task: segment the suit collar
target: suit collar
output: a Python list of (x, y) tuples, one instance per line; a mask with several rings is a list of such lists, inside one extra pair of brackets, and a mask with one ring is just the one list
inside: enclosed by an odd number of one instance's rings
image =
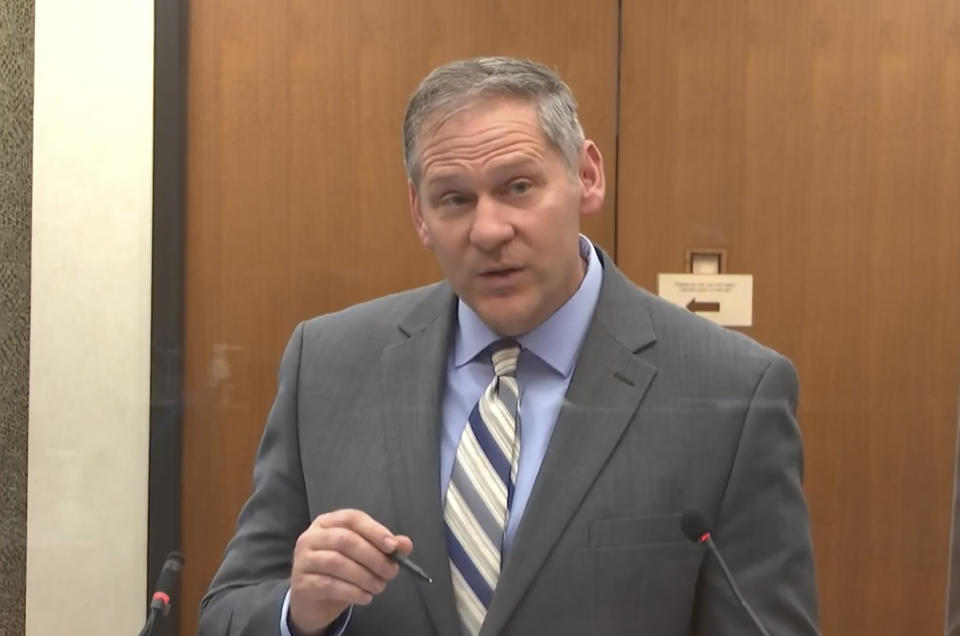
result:
[(405, 336), (412, 337), (417, 335), (431, 327), (445, 329), (449, 333), (455, 306), (457, 298), (450, 288), (448, 283), (444, 281), (430, 286), (425, 298), (414, 306), (398, 323), (398, 328)]
[(656, 341), (656, 334), (649, 307), (650, 298), (647, 292), (638, 287), (619, 270), (605, 251), (598, 247), (597, 252), (604, 269), (604, 276), (594, 320), (604, 326), (612, 338), (625, 349), (633, 353), (638, 352)]

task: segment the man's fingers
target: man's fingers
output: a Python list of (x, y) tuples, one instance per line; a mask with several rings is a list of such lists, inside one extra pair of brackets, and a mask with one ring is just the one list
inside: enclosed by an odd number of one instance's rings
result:
[(297, 540), (293, 556), (290, 605), (291, 619), (298, 628), (315, 631), (327, 625), (349, 605), (367, 605), (376, 596), (384, 591), (388, 581), (398, 575), (399, 567), (388, 555), (395, 551), (408, 555), (414, 546), (408, 536), (397, 535), (362, 511), (354, 510), (340, 510), (318, 516)]
[(374, 595), (361, 587), (335, 577), (323, 575), (309, 575), (301, 578), (298, 583), (302, 591), (307, 591), (313, 599), (322, 599), (326, 602), (333, 601), (346, 604), (365, 605), (371, 603)]
[(404, 555), (410, 555), (413, 549), (413, 544), (412, 540), (408, 537), (404, 535), (394, 535), (397, 542), (397, 546), (396, 551)]
[(336, 527), (312, 528), (298, 540), (298, 552), (306, 553), (328, 551), (338, 553), (358, 563), (367, 569), (373, 574), (383, 579), (392, 579), (397, 573), (396, 565), (388, 558), (384, 551), (371, 544), (367, 539), (348, 528)]
[(309, 577), (313, 576), (332, 577), (353, 585), (372, 595), (379, 595), (385, 588), (388, 578), (379, 577), (362, 565), (338, 552), (327, 550), (320, 550), (307, 552), (297, 563), (298, 573)]
[(392, 552), (397, 546), (396, 539), (393, 533), (386, 527), (362, 511), (353, 509), (342, 509), (318, 516), (311, 526), (326, 528), (338, 527), (347, 528), (360, 535), (383, 552)]

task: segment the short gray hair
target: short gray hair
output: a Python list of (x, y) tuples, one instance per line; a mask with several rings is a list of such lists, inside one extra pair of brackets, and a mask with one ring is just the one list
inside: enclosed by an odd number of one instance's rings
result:
[(435, 69), (424, 78), (410, 99), (405, 112), (403, 128), (406, 173), (415, 185), (419, 182), (421, 167), (417, 141), (424, 123), (430, 118), (441, 124), (461, 109), (486, 98), (509, 97), (530, 102), (536, 106), (540, 126), (548, 143), (561, 153), (570, 170), (576, 172), (585, 136), (577, 115), (577, 104), (567, 84), (554, 72), (542, 64), (529, 60), (507, 57), (480, 57), (451, 62)]

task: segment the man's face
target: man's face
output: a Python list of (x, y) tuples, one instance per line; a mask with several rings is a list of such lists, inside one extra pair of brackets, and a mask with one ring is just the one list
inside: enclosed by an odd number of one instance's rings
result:
[(533, 103), (504, 99), (482, 102), (460, 111), (437, 128), (426, 125), (426, 135), (419, 139), (421, 174), (419, 185), (410, 183), (410, 200), (413, 223), (423, 244), (435, 252), (438, 262), (455, 293), (474, 310), (487, 325), (503, 336), (519, 336), (537, 327), (572, 296), (580, 284), (584, 270), (578, 244), (580, 214), (596, 213), (602, 205), (604, 190), (602, 158), (594, 143), (585, 141), (576, 175), (572, 173), (559, 152), (544, 138)]

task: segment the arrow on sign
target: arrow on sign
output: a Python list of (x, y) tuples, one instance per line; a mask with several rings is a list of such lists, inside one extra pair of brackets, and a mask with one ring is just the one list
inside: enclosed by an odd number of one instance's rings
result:
[(720, 302), (697, 302), (694, 297), (686, 306), (687, 309), (692, 312), (720, 312)]

